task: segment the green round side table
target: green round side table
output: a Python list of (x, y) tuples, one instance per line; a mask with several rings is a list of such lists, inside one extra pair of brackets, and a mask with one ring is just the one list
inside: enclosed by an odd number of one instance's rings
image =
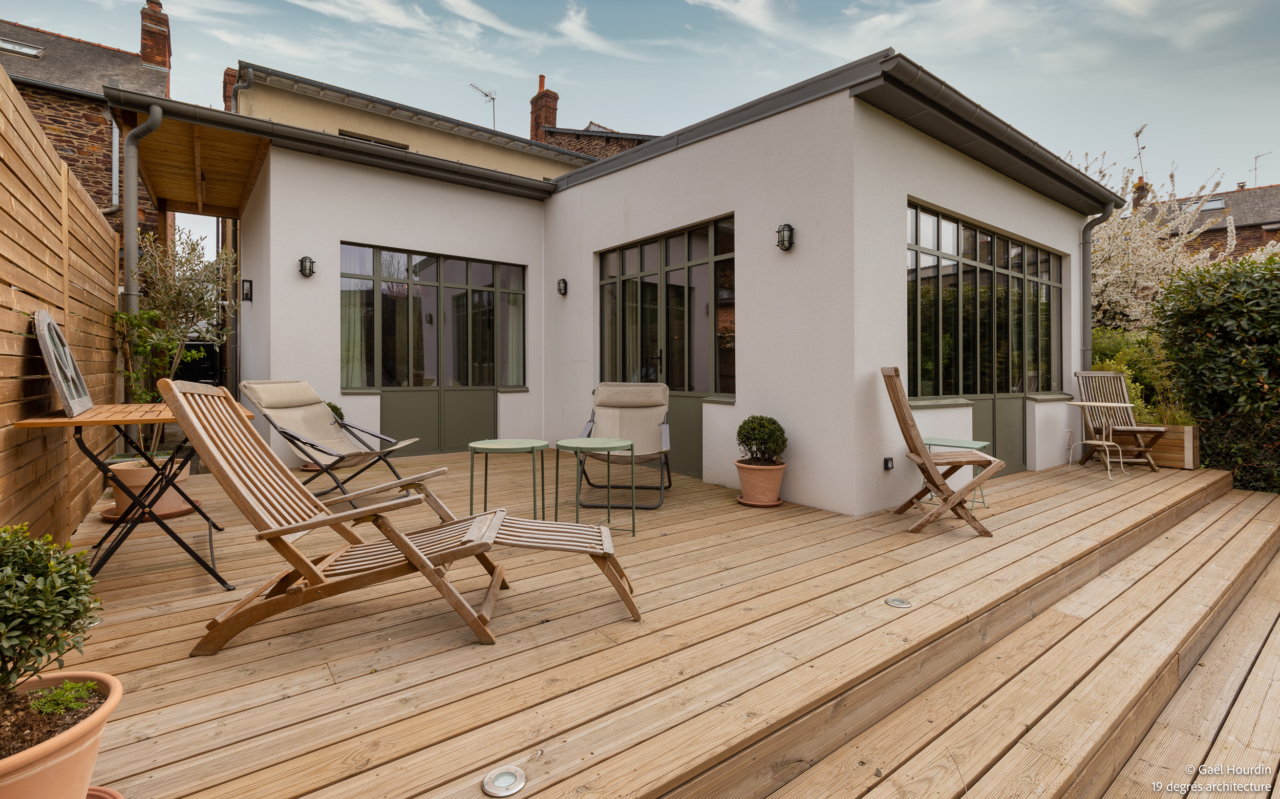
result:
[[(635, 477), (634, 444), (628, 440), (612, 438), (574, 438), (556, 441), (556, 449), (573, 452), (578, 471), (575, 496), (575, 523), (579, 522), (581, 493), (581, 478), (585, 453), (608, 453), (620, 451), (630, 451), (631, 465), (631, 508), (632, 524), (630, 530), (634, 537), (636, 533), (636, 500)], [(606, 503), (608, 507), (605, 523), (611, 523), (611, 459), (606, 457)], [(556, 461), (555, 520), (558, 521), (559, 489), (559, 455), (557, 451)]]
[(537, 519), (538, 497), (538, 457), (542, 458), (542, 496), (543, 518), (545, 522), (545, 455), (538, 456), (534, 453), (544, 453), (549, 446), (547, 441), (531, 439), (496, 439), (471, 442), (468, 446), (471, 454), (470, 485), (470, 515), (474, 515), (474, 468), (475, 454), (480, 453), (484, 455), (484, 511), (487, 511), (488, 467), (488, 454), (530, 454), (533, 479), (533, 518)]

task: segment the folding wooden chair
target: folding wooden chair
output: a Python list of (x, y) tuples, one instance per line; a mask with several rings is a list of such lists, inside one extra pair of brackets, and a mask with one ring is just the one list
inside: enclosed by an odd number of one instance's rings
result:
[[(916, 426), (904, 387), (897, 367), (884, 367), (882, 373), (896, 418), (908, 447), (907, 457), (918, 467), (924, 477), (924, 487), (893, 512), (901, 514), (913, 506), (925, 512), (925, 516), (909, 528), (909, 532), (918, 532), (950, 510), (969, 525), (980, 535), (990, 537), (991, 533), (976, 519), (965, 505), (964, 499), (1002, 469), (1005, 462), (976, 450), (965, 450), (930, 452)], [(946, 479), (964, 466), (980, 466), (983, 470), (961, 489), (952, 491)], [(937, 507), (928, 508), (920, 502), (931, 492), (941, 500)]]
[[(1132, 463), (1147, 465), (1154, 473), (1159, 471), (1152, 454), (1154, 446), (1167, 432), (1165, 427), (1139, 425), (1136, 421), (1124, 376), (1121, 372), (1081, 371), (1075, 373), (1080, 390), (1081, 400), (1087, 403), (1108, 403), (1112, 406), (1082, 406), (1088, 439), (1108, 441), (1116, 445), (1120, 452), (1119, 460), (1121, 464)], [(1080, 464), (1084, 465), (1096, 453), (1097, 445), (1088, 444), (1084, 449)], [(1108, 458), (1108, 474), (1110, 469)]]
[[(282, 612), (324, 598), (420, 572), (484, 644), (496, 643), (488, 627), (500, 589), (508, 587), (502, 567), (487, 556), (510, 520), (503, 543), (520, 547), (577, 552), (589, 555), (614, 586), (635, 619), (639, 620), (629, 581), (615, 557), (607, 528), (508, 519), (503, 509), (458, 520), (429, 489), (425, 481), (447, 473), (444, 468), (322, 501), (311, 494), (242, 415), (227, 389), (161, 379), (159, 389), (193, 445), (225, 491), (258, 532), (257, 539), (265, 541), (290, 565), (208, 624), (208, 632), (191, 652), (191, 656), (212, 655), (247, 627)], [(471, 607), (447, 579), (447, 571), (454, 561), (474, 556), (490, 575), (490, 582), (478, 610)], [(427, 503), (443, 521), (437, 525), (403, 533), (384, 513)], [(348, 542), (323, 556), (307, 557), (294, 543), (309, 532), (327, 526)], [(406, 489), (410, 495), (337, 514), (327, 506)], [(368, 543), (352, 527), (370, 521), (381, 537)]]

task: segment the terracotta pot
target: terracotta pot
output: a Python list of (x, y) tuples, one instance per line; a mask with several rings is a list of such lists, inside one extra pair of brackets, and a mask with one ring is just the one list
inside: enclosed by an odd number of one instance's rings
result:
[[(115, 464), (109, 467), (114, 478), (121, 481), (132, 492), (136, 495), (146, 486), (156, 472), (144, 461), (139, 460)], [(164, 519), (185, 515), (194, 512), (195, 508), (186, 502), (178, 492), (168, 489), (155, 504), (154, 512)], [(128, 508), (130, 501), (123, 491), (113, 490), (116, 505), (113, 511), (102, 513), (102, 520), (113, 523), (119, 519)], [(178, 487), (183, 487), (190, 473), (189, 463), (180, 473), (175, 482)], [(159, 461), (160, 466), (164, 466), (164, 461)]]
[(95, 712), (69, 730), (24, 751), (0, 760), (0, 795), (7, 799), (86, 799), (102, 735), (109, 716), (121, 699), (123, 691), (121, 683), (110, 675), (92, 672), (59, 672), (41, 679), (33, 677), (17, 689), (21, 693), (57, 686), (66, 681), (93, 681), (106, 700)]
[(762, 466), (750, 465), (739, 459), (735, 463), (739, 475), (742, 494), (737, 500), (742, 504), (754, 507), (773, 507), (781, 504), (783, 500), (779, 498), (780, 489), (786, 464), (771, 466)]

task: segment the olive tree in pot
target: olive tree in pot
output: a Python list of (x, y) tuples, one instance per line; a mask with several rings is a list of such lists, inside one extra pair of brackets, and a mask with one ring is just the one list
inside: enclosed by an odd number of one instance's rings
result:
[[(203, 351), (186, 346), (195, 339), (221, 346), (231, 332), (228, 323), (238, 306), (238, 296), (230, 288), (237, 256), (228, 248), (206, 260), (203, 240), (180, 228), (169, 245), (150, 233), (141, 238), (137, 274), (141, 291), (139, 312), (116, 312), (117, 343), (121, 357), (121, 369), (130, 403), (152, 403), (161, 401), (156, 382), (162, 378), (174, 379), (181, 364), (203, 357)], [(156, 473), (144, 460), (131, 460), (110, 466), (113, 477), (138, 495)], [(154, 503), (154, 511), (161, 519), (189, 514), (195, 510), (175, 491), (168, 491)], [(156, 424), (140, 442), (158, 463), (163, 463), (162, 426)], [(102, 513), (105, 521), (115, 522), (131, 504), (123, 492), (116, 492), (116, 508)], [(189, 465), (175, 481), (180, 488), (189, 474)]]
[[(26, 524), (13, 527), (0, 527), (0, 795), (8, 799), (85, 799), (104, 727), (122, 695), (122, 684), (112, 676), (100, 673), (66, 671), (51, 675), (39, 675), (51, 665), (63, 666), (63, 656), (72, 649), (80, 652), (88, 629), (97, 622), (93, 581), (84, 557), (52, 542), (52, 538), (29, 539)], [(107, 789), (94, 789), (97, 796), (113, 795)]]
[(737, 498), (740, 503), (754, 507), (772, 507), (782, 504), (779, 496), (785, 465), (781, 458), (788, 444), (784, 429), (774, 418), (754, 414), (743, 421), (737, 430), (737, 442), (745, 457), (735, 461), (743, 494)]

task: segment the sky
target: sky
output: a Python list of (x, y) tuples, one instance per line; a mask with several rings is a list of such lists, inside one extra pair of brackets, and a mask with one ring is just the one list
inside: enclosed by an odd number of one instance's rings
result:
[[(221, 109), (221, 74), (240, 59), (488, 126), (493, 110), (471, 84), (496, 93), (496, 127), (511, 134), (529, 136), (529, 104), (541, 73), (560, 96), (558, 126), (583, 128), (590, 120), (626, 132), (662, 135), (884, 48), (895, 48), (1061, 157), (1105, 154), (1119, 168), (1137, 165), (1134, 132), (1144, 124), (1142, 161), (1148, 180), (1161, 185), (1176, 163), (1180, 193), (1189, 194), (1217, 171), (1225, 189), (1254, 181), (1254, 155), (1271, 151), (1257, 162), (1258, 185), (1280, 183), (1280, 108), (1275, 89), (1280, 73), (1280, 0), (678, 0), (163, 0), (171, 21), (173, 46), (172, 97)], [(139, 0), (0, 0), (1, 18), (132, 51), (139, 49)]]

